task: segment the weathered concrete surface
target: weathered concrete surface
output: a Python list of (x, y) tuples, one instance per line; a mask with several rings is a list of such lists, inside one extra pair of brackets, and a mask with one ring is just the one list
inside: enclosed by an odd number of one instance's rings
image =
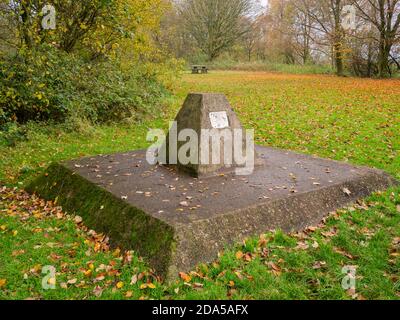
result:
[[(258, 152), (264, 163), (252, 176), (241, 177), (228, 174), (201, 179), (179, 174), (170, 168), (148, 165), (143, 151), (88, 158), (55, 165), (48, 175), (42, 177), (30, 187), (30, 191), (36, 191), (44, 198), (58, 198), (59, 203), (67, 208), (70, 213), (74, 211), (84, 217), (89, 226), (110, 234), (114, 243), (138, 251), (161, 274), (169, 278), (175, 277), (179, 271), (188, 271), (197, 264), (214, 260), (218, 252), (228, 244), (240, 241), (252, 235), (258, 235), (273, 229), (280, 228), (285, 231), (298, 230), (317, 223), (330, 212), (369, 195), (374, 191), (383, 190), (397, 183), (392, 177), (381, 171), (303, 155), (276, 149), (259, 147)], [(88, 191), (94, 200), (88, 203)], [(352, 193), (344, 192), (344, 187)]]
[[(177, 132), (179, 133), (185, 130), (190, 129), (197, 133), (198, 141), (198, 153), (195, 157), (199, 160), (194, 164), (181, 164), (178, 157), (173, 157), (172, 162), (177, 161), (171, 164), (180, 170), (188, 173), (195, 177), (205, 177), (211, 175), (216, 171), (225, 172), (234, 171), (235, 168), (242, 167), (244, 165), (236, 163), (234, 157), (231, 165), (227, 166), (224, 156), (225, 144), (226, 140), (222, 139), (222, 133), (230, 132), (233, 136), (234, 129), (242, 132), (242, 140), (240, 144), (242, 150), (242, 154), (246, 155), (247, 146), (246, 139), (246, 132), (243, 128), (238, 118), (233, 110), (224, 94), (210, 93), (190, 93), (187, 97), (182, 107), (175, 120), (177, 124)], [(213, 164), (212, 157), (213, 146), (212, 139), (206, 139), (202, 134), (202, 130), (213, 130), (213, 137), (221, 141), (220, 147), (216, 148), (221, 156), (218, 164)], [(167, 156), (165, 164), (171, 165), (170, 148), (173, 152), (180, 149), (187, 142), (177, 141), (177, 145), (169, 143), (169, 139), (172, 134), (170, 131), (164, 146)], [(215, 127), (211, 120), (210, 115), (214, 113), (221, 113), (226, 114), (226, 126), (220, 127)], [(203, 162), (200, 155), (205, 148), (210, 151), (208, 161)], [(262, 165), (256, 152), (254, 153), (254, 164), (257, 166)], [(234, 155), (233, 144), (231, 140), (231, 145), (226, 144), (229, 154)]]

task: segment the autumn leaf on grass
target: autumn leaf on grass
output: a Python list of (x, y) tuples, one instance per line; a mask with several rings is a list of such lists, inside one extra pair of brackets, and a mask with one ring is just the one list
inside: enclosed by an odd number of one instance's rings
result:
[(309, 245), (305, 242), (298, 242), (297, 245), (298, 246), (294, 249), (297, 250), (307, 250), (309, 249)]
[(140, 287), (141, 290), (148, 289), (146, 288), (154, 289), (157, 287), (152, 283), (145, 283), (147, 284), (142, 284)]
[(86, 277), (90, 277), (92, 275), (92, 271), (93, 270), (89, 269), (85, 271), (84, 274)]
[(327, 263), (324, 261), (318, 261), (314, 263), (313, 268), (315, 270), (321, 269), (326, 266)]
[(16, 250), (12, 252), (12, 256), (15, 257), (16, 257), (25, 253), (25, 250)]
[(346, 292), (347, 295), (353, 299), (357, 299), (358, 295), (356, 293), (356, 289), (352, 288), (354, 289), (348, 289)]
[(334, 252), (335, 252), (348, 258), (352, 260), (356, 259), (355, 258), (354, 256), (350, 254), (339, 248), (335, 247), (334, 248)]
[(236, 256), (237, 261), (238, 260), (241, 260), (242, 259), (244, 255), (242, 251), (238, 251), (235, 256)]
[(257, 246), (260, 248), (264, 247), (267, 243), (267, 239), (266, 239), (265, 235), (261, 235), (258, 242)]
[(247, 262), (251, 262), (252, 260), (252, 255), (250, 253), (246, 253), (244, 257), (244, 260)]
[(102, 295), (103, 291), (103, 290), (100, 286), (96, 286), (93, 291), (93, 293), (96, 297), (100, 297)]
[(281, 268), (279, 266), (272, 262), (268, 262), (267, 264), (270, 268), (272, 272), (275, 276), (280, 276), (282, 272)]
[(80, 224), (83, 220), (82, 217), (79, 216), (75, 216), (74, 221), (76, 224)]
[(321, 232), (321, 235), (326, 238), (331, 238), (336, 236), (337, 235), (337, 231), (334, 227), (333, 229), (329, 229), (331, 230), (325, 232)]
[(6, 285), (7, 281), (6, 279), (0, 279), (0, 288), (4, 287)]
[(130, 285), (131, 283), (131, 285), (135, 285), (136, 284), (138, 280), (138, 276), (137, 275), (133, 275), (131, 279)]
[(204, 286), (204, 284), (200, 283), (194, 283), (193, 286), (195, 289), (202, 289)]
[(106, 275), (105, 273), (101, 273), (100, 275), (99, 273), (93, 281), (94, 283), (103, 281), (104, 280)]
[(116, 286), (119, 290), (120, 289), (124, 286), (124, 283), (120, 281), (120, 282), (117, 283)]
[(181, 272), (180, 271), (179, 276), (184, 282), (188, 283), (192, 280), (191, 276), (183, 272)]
[(147, 287), (151, 289), (155, 289), (156, 287), (157, 286), (153, 283), (149, 283), (148, 282)]

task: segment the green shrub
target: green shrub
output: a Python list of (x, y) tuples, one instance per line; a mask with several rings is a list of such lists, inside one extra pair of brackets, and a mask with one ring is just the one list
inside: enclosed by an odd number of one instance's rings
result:
[(125, 70), (115, 61), (90, 62), (81, 57), (72, 54), (68, 54), (50, 46), (44, 47), (0, 60), (0, 125), (3, 126), (9, 122), (26, 123), (30, 121), (50, 121), (58, 123), (70, 122), (76, 119), (93, 123), (117, 122), (127, 118), (141, 118), (147, 114), (155, 114), (159, 109), (167, 91), (155, 75), (139, 66), (133, 69)]

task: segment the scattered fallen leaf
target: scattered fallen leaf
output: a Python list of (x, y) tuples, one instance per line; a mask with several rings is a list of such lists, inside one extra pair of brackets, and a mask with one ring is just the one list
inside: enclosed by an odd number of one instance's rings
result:
[(151, 289), (155, 289), (156, 287), (157, 286), (153, 283), (149, 283), (148, 282), (147, 287)]
[(74, 220), (76, 224), (80, 224), (83, 220), (82, 217), (79, 216), (75, 216)]
[(133, 296), (133, 292), (131, 291), (127, 291), (125, 295), (126, 298), (131, 298)]
[(180, 272), (179, 275), (181, 279), (185, 282), (189, 283), (192, 279), (191, 276), (183, 272)]
[(100, 297), (102, 295), (103, 291), (103, 290), (100, 286), (96, 286), (93, 291), (93, 293), (96, 297)]
[(347, 195), (349, 196), (353, 193), (347, 188), (343, 188), (342, 191)]
[(130, 285), (131, 283), (131, 285), (135, 285), (136, 284), (138, 280), (138, 276), (137, 275), (133, 275), (131, 279)]
[(294, 249), (299, 250), (307, 250), (309, 249), (309, 245), (305, 242), (298, 242), (297, 245), (298, 246)]
[(313, 269), (317, 270), (322, 268), (326, 266), (327, 263), (324, 261), (318, 261), (314, 263), (313, 268)]
[(181, 203), (180, 201), (180, 205), (184, 207), (188, 207), (189, 205), (190, 204), (186, 201), (182, 201)]
[(235, 256), (236, 256), (236, 259), (241, 260), (242, 259), (244, 255), (242, 251), (238, 251)]
[(244, 260), (247, 262), (251, 262), (252, 260), (252, 255), (250, 253), (246, 253), (244, 257)]
[(16, 250), (12, 252), (12, 256), (15, 257), (16, 257), (25, 253), (25, 250)]
[(146, 284), (142, 284), (140, 287), (141, 290), (143, 290), (147, 288), (149, 286)]
[(273, 262), (269, 262), (266, 264), (270, 267), (273, 274), (278, 277), (281, 275), (282, 271), (280, 267), (274, 263)]
[(7, 281), (6, 279), (0, 279), (0, 288), (4, 287), (6, 285)]
[(350, 254), (339, 248), (335, 247), (334, 248), (334, 252), (335, 252), (348, 258), (352, 260), (355, 259), (353, 258), (355, 257)]

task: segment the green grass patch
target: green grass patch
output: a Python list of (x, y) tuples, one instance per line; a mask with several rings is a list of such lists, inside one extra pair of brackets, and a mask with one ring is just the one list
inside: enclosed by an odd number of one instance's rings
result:
[[(313, 232), (289, 236), (279, 232), (267, 234), (263, 239), (253, 238), (234, 248), (228, 248), (215, 263), (201, 266), (191, 274), (184, 276), (189, 285), (182, 280), (170, 285), (160, 284), (139, 257), (133, 253), (130, 263), (124, 262), (125, 258), (108, 251), (100, 252), (88, 252), (92, 242), (86, 243), (88, 233), (78, 228), (73, 220), (59, 220), (52, 216), (38, 219), (32, 209), (25, 209), (24, 200), (4, 197), (1, 202), (0, 225), (0, 298), (17, 299), (32, 298), (59, 299), (122, 299), (126, 298), (203, 299), (363, 299), (399, 299), (400, 283), (399, 237), (400, 233), (400, 189), (396, 188), (374, 196), (364, 202), (330, 217), (324, 226)], [(175, 97), (170, 106), (157, 120), (149, 120), (133, 125), (90, 127), (80, 132), (68, 132), (60, 128), (30, 125), (23, 138), (10, 145), (5, 137), (0, 137), (0, 181), (10, 186), (24, 187), (47, 168), (50, 163), (85, 156), (126, 151), (148, 147), (145, 137), (149, 128), (167, 128), (188, 92), (220, 92), (225, 93), (244, 125), (255, 129), (257, 144), (283, 148), (385, 170), (400, 179), (400, 104), (400, 80), (374, 80), (311, 75), (293, 75), (259, 72), (212, 72), (207, 75), (186, 75), (176, 84)], [(54, 265), (58, 273), (56, 290), (43, 290), (41, 286), (42, 276), (38, 267)], [(357, 266), (357, 289), (355, 295), (341, 287), (343, 266)], [(102, 264), (116, 269), (99, 282), (94, 279), (103, 273)], [(15, 250), (24, 250), (24, 254), (17, 254)], [(76, 283), (68, 284), (69, 280), (77, 279)], [(74, 250), (74, 255), (69, 255), (69, 250)]]

